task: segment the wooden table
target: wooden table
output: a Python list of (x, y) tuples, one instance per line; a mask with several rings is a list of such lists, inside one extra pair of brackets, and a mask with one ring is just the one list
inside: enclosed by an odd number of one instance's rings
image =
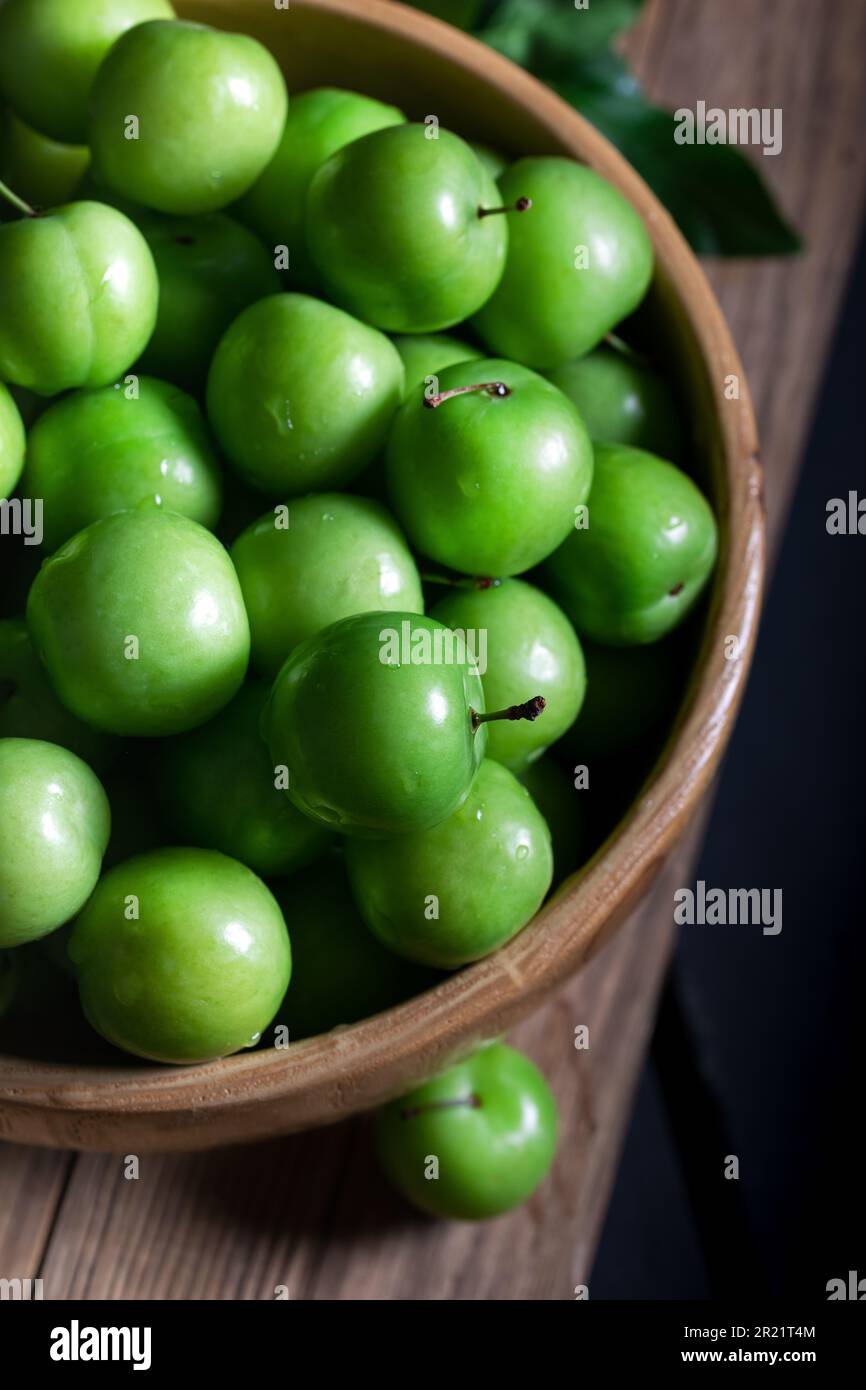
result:
[[(697, 825), (658, 882), (650, 899), (597, 959), (511, 1037), (546, 1071), (561, 1104), (562, 1139), (552, 1178), (526, 1207), (487, 1226), (439, 1225), (412, 1216), (385, 1188), (372, 1160), (367, 1120), (244, 1149), (189, 1156), (142, 1156), (138, 1179), (127, 1179), (121, 1158), (0, 1146), (0, 1276), (42, 1278), (47, 1299), (268, 1299), (284, 1284), (293, 1298), (390, 1299), (570, 1299), (588, 1277), (674, 937), (672, 887), (687, 882), (703, 828)], [(780, 538), (822, 369), (862, 221), (866, 167), (857, 143), (866, 122), (866, 100), (860, 64), (866, 43), (866, 3), (854, 0), (652, 0), (624, 47), (653, 98), (669, 106), (782, 107), (785, 145), (778, 157), (756, 158), (807, 243), (807, 254), (787, 261), (710, 263), (707, 267), (742, 354), (754, 396), (764, 449), (771, 558)], [(574, 1050), (576, 1025), (589, 1024), (590, 1050)]]

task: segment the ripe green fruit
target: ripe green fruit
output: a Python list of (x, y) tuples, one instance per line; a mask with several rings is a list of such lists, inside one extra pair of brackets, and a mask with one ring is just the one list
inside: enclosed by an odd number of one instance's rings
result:
[(677, 461), (683, 452), (683, 432), (675, 400), (665, 379), (630, 351), (603, 344), (584, 357), (568, 363), (547, 373), (548, 378), (573, 401), (594, 441), (624, 444), (644, 449), (668, 460)]
[(87, 900), (97, 881), (110, 830), (110, 808), (101, 784), (87, 765), (66, 748), (36, 740), (3, 737), (0, 741), (0, 947), (18, 946), (47, 934), (69, 920)]
[(48, 397), (73, 387), (106, 385), (121, 376), (145, 347), (157, 318), (158, 284), (153, 258), (139, 230), (122, 213), (101, 203), (77, 201), (49, 213), (0, 226), (0, 377)]
[(279, 291), (281, 283), (271, 255), (249, 230), (221, 212), (191, 218), (169, 217), (140, 210), (134, 217), (152, 252), (159, 277), (160, 297), (156, 325), (139, 364), (143, 370), (199, 392), (203, 388), (214, 352), (223, 333), (242, 310), (259, 299)]
[(0, 178), (20, 198), (37, 208), (52, 207), (66, 202), (75, 196), (90, 161), (90, 151), (83, 145), (61, 143), (35, 131), (8, 109), (0, 114)]
[(577, 868), (585, 859), (586, 821), (583, 797), (587, 795), (586, 790), (576, 788), (573, 781), (554, 760), (552, 756), (544, 755), (536, 760), (519, 775), (520, 782), (526, 787), (548, 826), (551, 836), (554, 866), (553, 886), (557, 885)]
[(413, 559), (396, 523), (383, 506), (364, 498), (335, 493), (310, 495), (292, 503), (287, 513), (281, 507), (264, 515), (244, 531), (231, 548), (250, 622), (253, 662), (264, 675), (275, 676), (294, 647), (335, 621), (353, 614), (380, 611), (424, 612), (421, 582)]
[(563, 739), (563, 746), (572, 757), (585, 760), (608, 757), (632, 748), (650, 733), (665, 715), (672, 712), (685, 675), (682, 652), (676, 639), (655, 642), (652, 646), (608, 647), (584, 639), (583, 646), (587, 670), (587, 693), (578, 718)]
[(4, 384), (0, 381), (0, 500), (9, 497), (15, 488), (23, 467), (25, 455), (25, 433), (23, 423), (16, 402)]
[(414, 1205), (435, 1216), (460, 1220), (478, 1220), (500, 1215), (528, 1199), (548, 1173), (555, 1153), (557, 1124), (556, 1104), (547, 1083), (528, 1058), (501, 1043), (494, 1043), (388, 1105), (380, 1113), (377, 1123), (377, 1148), (384, 1171), (393, 1185)]
[(150, 506), (113, 514), (79, 532), (44, 563), (32, 587), (27, 606), (27, 623), (35, 646), (60, 699), (77, 716), (97, 728), (125, 735), (163, 736), (192, 728), (210, 718), (232, 698), (243, 680), (249, 656), (249, 628), (238, 581), (227, 552), (207, 530), (184, 517)]
[(450, 970), (483, 957), (502, 946), (526, 925), (540, 906), (552, 881), (553, 864), (550, 831), (529, 793), (505, 767), (489, 759), (482, 762), (467, 797), (451, 816), (431, 828), (375, 843), (348, 842), (345, 851), (352, 890), (363, 919), (383, 945), (410, 960)]
[(177, 841), (224, 852), (264, 877), (287, 875), (312, 861), (328, 844), (328, 834), (296, 809), (275, 783), (275, 774), (259, 729), (261, 714), (270, 689), (264, 683), (256, 682), (244, 685), (230, 704), (208, 723), (191, 732), (161, 744), (158, 753), (158, 779), (164, 815)]
[(505, 269), (496, 291), (473, 322), (491, 352), (538, 369), (554, 368), (589, 351), (621, 320), (637, 307), (649, 286), (653, 265), (652, 245), (640, 217), (619, 191), (589, 168), (566, 158), (524, 158), (509, 167), (499, 179), (500, 200), (507, 205), (522, 196), (533, 200), (528, 215), (509, 219), (509, 244)]
[(342, 486), (361, 472), (381, 448), (402, 395), (404, 376), (400, 355), (385, 336), (336, 308), (305, 295), (283, 294), (263, 299), (240, 314), (223, 337), (214, 356), (207, 387), (208, 414), (220, 444), (242, 479), (266, 494), (280, 498)]
[(305, 229), (306, 196), (313, 175), (326, 159), (348, 143), (379, 129), (405, 123), (405, 117), (398, 109), (356, 92), (330, 88), (319, 88), (293, 96), (282, 138), (270, 163), (232, 211), (262, 239), (270, 251), (283, 245), (289, 251), (289, 272), (291, 284), (299, 288), (315, 288), (319, 278), (306, 246)]
[(497, 710), (509, 706), (515, 691), (530, 690), (545, 698), (544, 717), (535, 721), (498, 721), (489, 725), (487, 755), (518, 774), (569, 728), (578, 714), (586, 688), (586, 672), (580, 644), (569, 619), (545, 593), (522, 580), (511, 579), (483, 588), (455, 588), (433, 608), (431, 616), (454, 630), (483, 634), (485, 663), (480, 667), (487, 709)]
[(86, 142), (88, 107), (92, 85), (100, 65), (114, 42), (131, 27), (153, 19), (171, 19), (175, 12), (167, 0), (67, 0), (7, 0), (0, 10), (0, 93), (34, 129), (61, 142)]
[(292, 1042), (371, 1017), (430, 987), (438, 978), (435, 972), (413, 965), (383, 948), (366, 928), (353, 901), (341, 863), (334, 855), (273, 887), (290, 932), (292, 944), (292, 980), (274, 1025), (287, 1027)]
[(294, 649), (276, 679), (262, 725), (274, 765), (289, 769), (289, 796), (300, 809), (322, 825), (349, 835), (386, 836), (429, 827), (448, 817), (464, 801), (486, 745), (486, 726), (476, 727), (471, 713), (484, 711), (481, 682), (466, 654), (442, 625), (410, 612), (360, 614), (339, 621)]
[[(571, 402), (544, 378), (512, 362), (485, 359), (451, 366), (440, 375), (440, 405), (417, 397), (406, 401), (396, 418), (387, 445), (388, 486), (396, 513), (415, 549), (462, 573), (501, 577), (521, 573), (546, 558), (565, 538), (574, 524), (576, 509), (587, 500), (592, 477), (592, 446), (582, 422)], [(461, 388), (489, 383), (488, 387), (461, 393)]]
[(115, 740), (90, 728), (69, 712), (57, 698), (34, 649), (24, 620), (19, 618), (0, 619), (0, 738), (40, 740), (67, 748), (98, 772), (112, 761), (119, 747)]
[(441, 128), (434, 139), (424, 124), (394, 126), (357, 139), (330, 157), (314, 175), (307, 198), (307, 245), (330, 297), (367, 322), (393, 333), (433, 333), (462, 321), (481, 307), (495, 289), (504, 267), (508, 233), (505, 216), (479, 216), (480, 211), (499, 208), (500, 200), (495, 183), (465, 141)]
[(253, 38), (186, 22), (158, 20), (136, 26), (115, 42), (94, 80), (91, 101), (90, 139), (96, 175), (123, 196), (163, 212), (184, 215), (217, 211), (237, 199), (253, 184), (273, 156), (284, 129), (288, 100), (284, 80), (274, 57)]
[(288, 934), (278, 905), (262, 881), (239, 862), (211, 850), (167, 848), (133, 858), (114, 867), (101, 880), (74, 928), (68, 950), (75, 967), (82, 1006), (91, 1025), (109, 1042), (141, 1057), (178, 1064), (211, 1060), (254, 1045), (278, 1009), (291, 975), (291, 954)]
[(696, 603), (714, 566), (717, 549), (716, 523), (708, 503), (691, 479), (673, 465), (646, 452), (622, 446), (596, 446), (594, 479), (588, 505), (588, 527), (573, 532), (544, 567), (555, 594), (579, 631), (604, 644), (624, 646), (654, 642), (677, 626)]
[(404, 363), (405, 377), (404, 399), (408, 399), (421, 391), (428, 377), (436, 377), (448, 367), (457, 363), (480, 359), (483, 355), (478, 349), (450, 335), (443, 334), (397, 336), (392, 339)]
[(43, 543), (49, 552), (80, 530), (103, 517), (150, 500), (212, 529), (221, 508), (222, 490), (219, 466), (199, 407), (193, 399), (166, 382), (140, 376), (132, 387), (121, 384), (69, 394), (46, 410), (31, 429), (22, 486), (28, 496), (43, 498)]

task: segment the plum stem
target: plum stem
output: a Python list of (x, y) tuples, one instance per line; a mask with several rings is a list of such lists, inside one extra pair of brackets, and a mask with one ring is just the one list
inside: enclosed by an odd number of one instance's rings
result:
[(401, 1118), (405, 1120), (415, 1118), (429, 1112), (440, 1110), (465, 1107), (475, 1109), (482, 1108), (482, 1103), (480, 1097), (473, 1093), (466, 1097), (456, 1098), (430, 1102), (414, 1107), (401, 1110)]
[(484, 590), (501, 586), (502, 579), (488, 576), (451, 576), (426, 572), (422, 572), (420, 576), (423, 582), (462, 589), (477, 590)]
[(436, 409), (449, 399), (463, 394), (483, 392), (493, 397), (506, 397), (511, 395), (511, 389), (501, 381), (495, 381), (458, 387), (430, 396), (425, 395), (423, 403), (426, 408)]
[(506, 214), (512, 212), (520, 213), (524, 212), (532, 207), (532, 200), (527, 197), (520, 197), (513, 204), (490, 208), (479, 207), (477, 213), (479, 219), (491, 215)]
[(29, 204), (15, 193), (0, 179), (0, 195), (19, 211), (30, 217), (34, 217), (38, 216), (37, 211)]
[(539, 695), (521, 704), (514, 705), (503, 710), (487, 713), (480, 713), (472, 709), (470, 712), (473, 731), (476, 731), (484, 723), (500, 720), (507, 720), (511, 721), (522, 720), (534, 721), (543, 711), (547, 705), (544, 696)]

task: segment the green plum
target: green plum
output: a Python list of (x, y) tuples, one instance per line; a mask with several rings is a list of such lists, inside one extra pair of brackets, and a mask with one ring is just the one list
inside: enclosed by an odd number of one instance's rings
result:
[(404, 960), (382, 947), (362, 922), (348, 887), (343, 867), (335, 856), (273, 886), (290, 932), (292, 947), (292, 979), (275, 1024), (287, 1027), (291, 1041), (313, 1036), (379, 1013), (428, 988), (439, 978), (435, 973)]
[(654, 642), (677, 626), (696, 603), (712, 571), (717, 553), (717, 529), (711, 508), (692, 480), (674, 465), (644, 451), (617, 445), (597, 445), (595, 452), (595, 474), (588, 504), (588, 526), (575, 530), (546, 563), (545, 572), (553, 590), (579, 631), (608, 646), (627, 646)]
[(219, 442), (243, 481), (274, 497), (293, 496), (311, 490), (341, 487), (359, 474), (380, 450), (403, 393), (404, 373), (399, 353), (383, 334), (334, 307), (306, 295), (282, 294), (266, 298), (244, 310), (225, 333), (216, 351), (209, 374), (207, 390), (208, 415)]
[(252, 682), (243, 686), (231, 703), (212, 720), (192, 732), (162, 743), (157, 753), (160, 800), (171, 831), (180, 842), (218, 850), (237, 859), (263, 877), (287, 875), (312, 861), (327, 845), (329, 838), (324, 830), (298, 811), (275, 783), (275, 774), (259, 729), (262, 710), (270, 690), (266, 683)]
[(129, 859), (105, 873), (76, 923), (69, 944), (84, 1012), (94, 1029), (115, 1046), (151, 1060), (180, 1064), (208, 1061), (256, 1044), (279, 1007), (291, 976), (290, 941), (280, 909), (264, 883), (245, 865), (209, 849), (165, 848)]
[(588, 434), (574, 406), (556, 387), (528, 369), (506, 361), (485, 359), (451, 366), (440, 374), (438, 397), (406, 400), (395, 420), (387, 445), (388, 486), (395, 511), (414, 547), (438, 562), (463, 573), (501, 577), (520, 573), (539, 563), (563, 541), (574, 524), (575, 510), (586, 501), (592, 479), (593, 453)]
[(160, 282), (160, 298), (155, 329), (140, 360), (142, 369), (196, 391), (203, 388), (212, 356), (223, 333), (244, 307), (280, 290), (280, 278), (270, 255), (251, 231), (221, 212), (193, 218), (171, 218), (141, 210), (134, 218), (152, 251)]
[(429, 126), (414, 124), (396, 126), (367, 135), (336, 152), (318, 169), (309, 187), (306, 209), (307, 245), (330, 297), (365, 321), (393, 333), (433, 333), (458, 323), (479, 309), (494, 291), (503, 272), (508, 238), (507, 217), (483, 215), (498, 209), (501, 201), (495, 183), (465, 141), (445, 130), (435, 128), (435, 139)]
[(123, 196), (162, 212), (185, 215), (217, 211), (235, 201), (256, 181), (276, 151), (285, 125), (288, 101), (284, 80), (275, 59), (260, 42), (243, 34), (227, 33), (196, 23), (153, 20), (128, 31), (114, 45), (96, 75), (91, 94), (90, 144), (97, 176)]
[(97, 777), (85, 763), (68, 749), (39, 740), (0, 738), (0, 947), (14, 947), (43, 936), (67, 922), (84, 904), (96, 884), (110, 832), (110, 812), (107, 797)]
[(115, 41), (131, 27), (153, 19), (171, 19), (175, 13), (168, 0), (71, 0), (8, 0), (0, 9), (0, 94), (37, 130), (61, 142), (86, 142), (88, 106), (93, 82), (101, 63)]
[(533, 207), (527, 216), (510, 219), (508, 253), (504, 273), (494, 294), (475, 317), (474, 325), (492, 353), (514, 359), (539, 370), (556, 367), (590, 350), (620, 321), (637, 307), (649, 286), (653, 267), (652, 246), (641, 219), (620, 192), (590, 168), (562, 157), (542, 157), (517, 160), (499, 179), (500, 198), (506, 205), (518, 197), (530, 197)]
[(301, 288), (316, 288), (319, 278), (306, 246), (305, 231), (305, 207), (308, 188), (315, 172), (327, 158), (352, 141), (375, 131), (405, 122), (405, 116), (396, 108), (356, 92), (332, 88), (317, 88), (293, 97), (280, 143), (268, 166), (232, 211), (259, 236), (272, 252), (278, 247), (285, 246), (289, 254), (289, 274), (292, 285)]
[(43, 498), (43, 544), (51, 552), (77, 532), (101, 518), (151, 499), (211, 529), (218, 520), (222, 497), (220, 468), (197, 402), (169, 383), (142, 376), (133, 382), (71, 393), (49, 407), (31, 428), (22, 485), (28, 496)]
[(567, 616), (544, 592), (520, 579), (507, 579), (498, 584), (472, 588), (456, 587), (432, 609), (431, 616), (454, 630), (484, 634), (485, 663), (481, 670), (486, 707), (496, 710), (507, 706), (515, 690), (530, 689), (546, 699), (544, 718), (537, 721), (498, 721), (489, 725), (487, 755), (519, 773), (570, 727), (579, 712), (586, 688), (586, 673), (580, 642)]
[(544, 1078), (526, 1056), (500, 1043), (493, 1043), (386, 1106), (378, 1115), (376, 1136), (379, 1158), (388, 1180), (414, 1205), (433, 1216), (459, 1220), (478, 1220), (498, 1216), (528, 1199), (547, 1175), (556, 1151), (557, 1125), (556, 1103)]
[(347, 841), (346, 856), (351, 887), (363, 919), (382, 944), (407, 959), (450, 970), (486, 956), (516, 935), (535, 914), (550, 887), (554, 867), (550, 831), (530, 794), (504, 766), (487, 758), (482, 762), (466, 799), (450, 817), (434, 827), (382, 841)]
[(551, 836), (554, 867), (554, 886), (571, 874), (583, 862), (585, 839), (585, 813), (582, 798), (588, 793), (575, 787), (574, 783), (550, 755), (544, 755), (528, 766), (519, 776), (519, 780), (527, 789), (546, 822)]
[(392, 339), (404, 363), (405, 379), (404, 399), (417, 394), (427, 383), (427, 377), (436, 377), (448, 367), (457, 363), (480, 359), (483, 355), (480, 350), (450, 335), (443, 334), (397, 336)]
[(410, 612), (360, 614), (340, 620), (294, 649), (276, 679), (262, 725), (274, 765), (289, 769), (288, 794), (297, 807), (326, 827), (357, 836), (387, 836), (432, 826), (445, 819), (464, 801), (486, 746), (486, 726), (474, 717), (484, 711), (482, 685), (468, 652), (443, 625)]
[(584, 357), (567, 363), (547, 373), (549, 379), (573, 401), (594, 441), (625, 444), (643, 449), (676, 462), (683, 453), (683, 432), (675, 400), (667, 382), (637, 355), (620, 347), (603, 344)]
[(25, 430), (16, 401), (5, 385), (0, 381), (0, 499), (8, 498), (17, 485), (24, 464), (25, 452)]
[(243, 532), (230, 549), (239, 578), (250, 623), (253, 662), (263, 674), (274, 677), (291, 651), (300, 643), (337, 620), (358, 613), (400, 610), (415, 613), (424, 612), (420, 576), (404, 539), (390, 514), (379, 503), (347, 494), (314, 494), (265, 514)]
[(96, 770), (101, 771), (113, 760), (118, 750), (116, 740), (89, 727), (69, 712), (56, 696), (31, 641), (23, 618), (0, 619), (0, 738), (23, 738), (40, 740), (67, 748)]
[(587, 671), (587, 693), (578, 718), (563, 738), (560, 746), (575, 759), (605, 758), (629, 749), (646, 737), (673, 708), (684, 674), (680, 650), (669, 638), (648, 646), (608, 647), (584, 639), (583, 646)]
[(74, 202), (44, 214), (0, 226), (0, 377), (47, 397), (73, 387), (108, 385), (122, 375), (146, 345), (156, 321), (158, 286), (156, 267), (146, 242), (132, 222), (119, 211), (97, 202)]
[(472, 142), (471, 147), (476, 156), (493, 179), (498, 180), (507, 167), (508, 161), (500, 152), (484, 144)]
[(39, 209), (64, 203), (75, 196), (90, 160), (87, 146), (61, 143), (41, 134), (19, 119), (12, 110), (6, 110), (0, 117), (0, 179), (20, 197)]
[(212, 534), (188, 518), (149, 504), (103, 518), (71, 538), (42, 567), (32, 587), (27, 604), (27, 623), (35, 646), (60, 699), (77, 716), (100, 730), (127, 735), (160, 736), (186, 731), (213, 716), (239, 690), (249, 657), (249, 629), (238, 580), (227, 553)]

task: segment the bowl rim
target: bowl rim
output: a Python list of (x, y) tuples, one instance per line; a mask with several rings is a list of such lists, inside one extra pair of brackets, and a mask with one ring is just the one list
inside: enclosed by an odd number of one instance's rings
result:
[[(351, 20), (426, 49), (532, 110), (534, 120), (558, 143), (612, 180), (641, 214), (652, 240), (657, 263), (664, 266), (712, 379), (710, 384), (729, 495), (718, 568), (702, 641), (680, 717), (637, 801), (594, 857), (547, 903), (528, 926), (499, 951), (385, 1013), (281, 1049), (237, 1054), (218, 1061), (180, 1068), (141, 1065), (112, 1068), (0, 1056), (0, 1137), (65, 1147), (111, 1149), (134, 1141), (144, 1148), (196, 1148), (322, 1125), (375, 1106), (516, 1022), (579, 968), (635, 906), (687, 825), (721, 758), (745, 684), (755, 640), (763, 575), (763, 493), (755, 422), (743, 369), (720, 308), (698, 262), (673, 221), (637, 173), (601, 134), (551, 90), (483, 43), (433, 17), (390, 0), (292, 0), (292, 8)], [(740, 659), (725, 659), (725, 637), (739, 635)], [(724, 383), (733, 373), (740, 382), (739, 399), (728, 399)]]

